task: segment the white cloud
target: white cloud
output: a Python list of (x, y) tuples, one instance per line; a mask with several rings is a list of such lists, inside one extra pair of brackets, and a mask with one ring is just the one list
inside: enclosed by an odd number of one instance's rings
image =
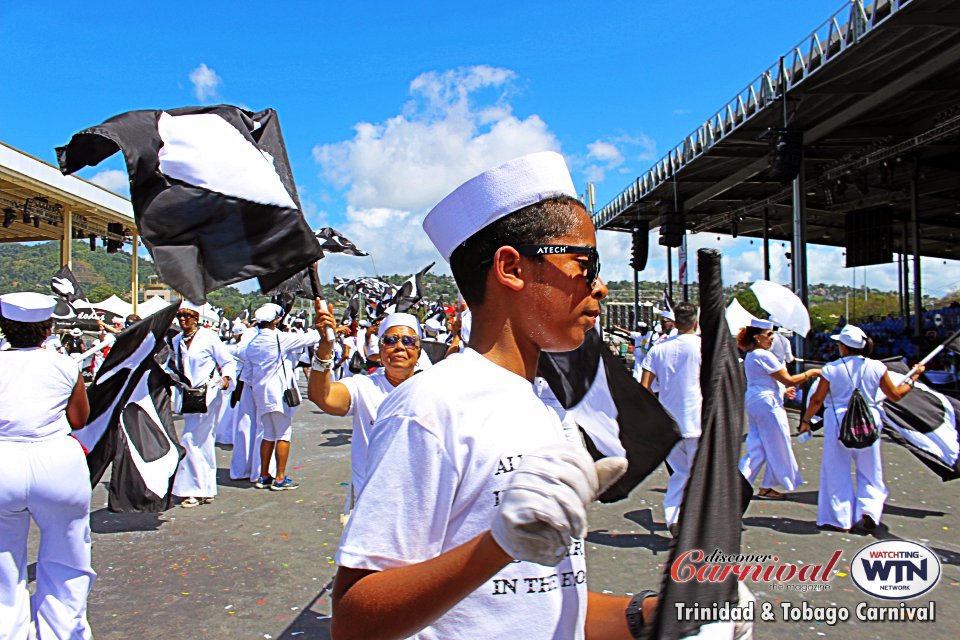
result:
[(222, 84), (222, 78), (211, 68), (204, 63), (202, 63), (190, 72), (189, 79), (193, 85), (196, 98), (201, 102), (206, 102), (213, 99), (217, 99), (219, 89)]
[(129, 177), (126, 171), (111, 169), (106, 169), (100, 171), (89, 178), (90, 181), (109, 190), (129, 198)]
[(574, 167), (579, 170), (589, 182), (600, 183), (604, 181), (608, 172), (616, 170), (617, 174), (636, 174), (656, 159), (656, 142), (644, 133), (636, 136), (623, 135), (605, 139), (599, 139), (587, 145), (586, 156), (573, 158)]
[[(314, 157), (320, 166), (322, 176), (336, 188), (346, 190), (347, 211), (345, 224), (340, 230), (364, 250), (373, 254), (379, 273), (403, 273), (416, 271), (439, 257), (419, 225), (428, 210), (459, 184), (492, 166), (532, 151), (559, 150), (561, 144), (536, 113), (523, 118), (515, 115), (508, 101), (516, 75), (511, 70), (487, 66), (476, 66), (452, 70), (424, 72), (410, 83), (411, 99), (402, 107), (402, 113), (378, 123), (362, 122), (355, 125), (353, 139), (314, 147)], [(338, 275), (370, 273), (369, 263), (365, 259), (331, 258), (326, 268), (336, 267)]]

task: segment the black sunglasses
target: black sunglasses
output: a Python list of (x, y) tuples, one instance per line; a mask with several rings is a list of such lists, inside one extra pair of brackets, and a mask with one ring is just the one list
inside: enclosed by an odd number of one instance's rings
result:
[(417, 337), (408, 335), (399, 336), (395, 335), (386, 335), (380, 338), (380, 343), (385, 346), (390, 347), (394, 347), (399, 343), (408, 348), (413, 348), (419, 346), (419, 340)]
[[(558, 244), (532, 244), (528, 245), (504, 245), (513, 247), (521, 255), (533, 257), (542, 257), (548, 255), (560, 255), (564, 254), (579, 255), (585, 255), (588, 259), (585, 265), (586, 269), (585, 275), (588, 283), (592, 288), (595, 284), (600, 272), (600, 258), (596, 247)], [(479, 269), (493, 262), (493, 256), (477, 264)]]

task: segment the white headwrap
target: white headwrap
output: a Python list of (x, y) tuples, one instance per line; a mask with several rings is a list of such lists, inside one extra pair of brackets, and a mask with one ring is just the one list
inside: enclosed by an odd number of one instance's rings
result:
[(419, 321), (416, 316), (408, 313), (392, 313), (381, 322), (378, 333), (378, 339), (383, 337), (388, 330), (394, 327), (401, 326), (405, 326), (411, 328), (415, 332), (418, 337), (422, 337)]

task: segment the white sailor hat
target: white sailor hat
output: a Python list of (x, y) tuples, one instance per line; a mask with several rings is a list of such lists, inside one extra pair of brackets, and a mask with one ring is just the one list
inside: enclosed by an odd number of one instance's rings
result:
[(254, 317), (257, 322), (273, 322), (282, 316), (284, 312), (282, 307), (273, 303), (266, 303), (257, 309), (254, 314)]
[(751, 321), (750, 326), (756, 328), (767, 330), (771, 330), (774, 328), (774, 324), (770, 320), (754, 318)]
[(424, 328), (426, 332), (432, 335), (439, 333), (443, 330), (443, 326), (440, 321), (435, 318), (429, 318), (424, 324)]
[(847, 324), (843, 328), (839, 334), (831, 336), (831, 339), (839, 342), (851, 348), (857, 349), (861, 349), (866, 345), (867, 337), (864, 331), (855, 325)]
[(459, 245), (492, 223), (510, 214), (535, 203), (562, 196), (577, 198), (577, 193), (568, 169), (562, 155), (551, 150), (523, 156), (492, 168), (467, 181), (448, 195), (431, 210), (423, 221), (423, 228), (444, 259), (449, 262), (451, 255)]
[(382, 338), (389, 329), (399, 326), (405, 326), (410, 328), (416, 333), (418, 337), (421, 337), (420, 323), (416, 316), (403, 312), (389, 314), (380, 324), (378, 332), (378, 338)]
[(179, 309), (182, 310), (192, 311), (200, 315), (202, 310), (202, 306), (194, 303), (186, 299), (181, 301)]
[(662, 319), (665, 320), (675, 321), (675, 316), (673, 311), (669, 310), (663, 310), (661, 313)]
[(644, 321), (640, 321), (636, 323), (636, 326), (640, 328), (648, 328), (648, 324)]
[(0, 296), (0, 315), (9, 320), (27, 323), (41, 322), (47, 320), (51, 317), (57, 301), (50, 296), (33, 292), (14, 292)]

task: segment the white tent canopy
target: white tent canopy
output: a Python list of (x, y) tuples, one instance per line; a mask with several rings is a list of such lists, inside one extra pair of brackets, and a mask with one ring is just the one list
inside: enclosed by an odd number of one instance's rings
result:
[(144, 302), (138, 305), (138, 314), (143, 318), (150, 316), (159, 311), (166, 308), (170, 304), (159, 296), (153, 296)]
[(133, 313), (133, 308), (131, 304), (126, 302), (117, 296), (113, 295), (108, 298), (98, 303), (93, 303), (92, 306), (95, 309), (105, 311), (125, 318), (127, 316)]

